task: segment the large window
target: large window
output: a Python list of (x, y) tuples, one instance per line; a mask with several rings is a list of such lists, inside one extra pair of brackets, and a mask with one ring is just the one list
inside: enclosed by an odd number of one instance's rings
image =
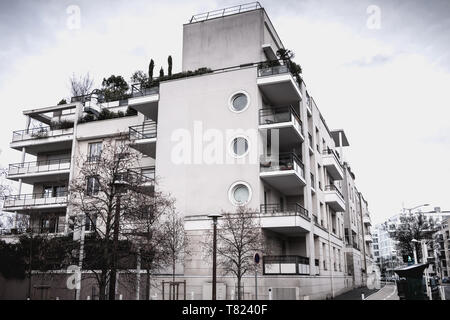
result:
[(95, 143), (90, 143), (88, 146), (88, 161), (91, 162), (99, 161), (101, 153), (102, 149), (102, 142), (97, 142)]
[(87, 195), (97, 195), (100, 189), (99, 178), (96, 176), (92, 176), (94, 177), (89, 177), (87, 180)]

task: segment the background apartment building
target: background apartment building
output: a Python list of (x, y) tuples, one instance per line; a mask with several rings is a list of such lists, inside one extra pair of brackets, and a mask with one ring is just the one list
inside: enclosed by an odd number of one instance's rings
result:
[[(367, 202), (356, 188), (355, 177), (343, 156), (343, 148), (350, 145), (343, 130), (330, 130), (303, 80), (294, 76), (283, 61), (277, 60), (277, 51), (284, 46), (264, 9), (255, 4), (232, 14), (209, 14), (194, 16), (183, 28), (183, 72), (209, 67), (213, 72), (160, 82), (158, 87), (148, 88), (133, 86), (132, 97), (127, 100), (103, 103), (93, 95), (82, 101), (75, 99), (68, 104), (26, 111), (26, 129), (14, 132), (11, 147), (22, 152), (21, 162), (10, 166), (9, 178), (19, 181), (19, 194), (6, 199), (4, 209), (30, 216), (37, 232), (67, 233), (71, 208), (67, 207), (67, 185), (77, 173), (75, 164), (78, 157), (96, 157), (105, 140), (128, 134), (133, 148), (144, 155), (137, 167), (143, 175), (158, 176), (160, 190), (170, 192), (176, 200), (177, 210), (185, 217), (185, 228), (190, 239), (190, 255), (177, 267), (178, 279), (187, 281), (187, 292), (197, 299), (211, 299), (211, 264), (204, 258), (201, 242), (212, 226), (208, 214), (235, 211), (240, 204), (260, 211), (262, 232), (272, 251), (263, 256), (258, 291), (259, 299), (323, 299), (364, 284), (372, 260), (370, 218)], [(202, 142), (205, 133), (220, 132), (225, 136), (221, 151), (227, 161), (205, 161), (203, 145), (196, 145), (198, 136)], [(138, 114), (115, 119), (80, 123), (79, 119), (86, 113), (94, 114), (103, 108), (115, 111), (126, 111), (129, 106)], [(232, 299), (235, 293), (235, 278), (221, 275), (219, 270), (218, 299)], [(193, 153), (184, 154), (181, 161), (175, 160), (174, 151), (187, 136)], [(254, 275), (244, 277), (244, 298), (254, 298)], [(74, 123), (67, 128), (55, 127), (54, 123), (65, 123), (63, 119)], [(22, 194), (24, 184), (33, 186), (30, 194)], [(42, 126), (30, 127), (31, 122), (40, 122)], [(159, 281), (168, 275), (161, 274), (154, 277)], [(272, 65), (259, 63), (276, 60)], [(27, 159), (28, 155), (35, 157), (30, 163)]]

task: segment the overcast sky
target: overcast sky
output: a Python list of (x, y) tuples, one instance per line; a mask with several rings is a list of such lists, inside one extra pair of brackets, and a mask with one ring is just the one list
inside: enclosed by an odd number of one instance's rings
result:
[[(450, 116), (448, 95), (450, 91), (450, 0), (391, 0), (373, 1), (357, 0), (281, 1), (267, 0), (262, 2), (285, 46), (296, 53), (295, 61), (302, 65), (305, 81), (331, 129), (344, 129), (350, 142), (345, 155), (356, 175), (357, 185), (368, 201), (374, 222), (379, 222), (397, 213), (403, 205), (410, 207), (424, 203), (450, 210), (449, 182), (450, 178)], [(90, 72), (99, 86), (102, 78), (116, 73), (128, 79), (135, 70), (146, 70), (150, 57), (155, 60), (157, 70), (164, 65), (169, 54), (174, 58), (174, 72), (181, 69), (182, 24), (188, 22), (191, 15), (238, 4), (238, 1), (202, 1), (104, 0), (88, 1), (0, 0), (0, 93), (2, 114), (0, 118), (0, 166), (20, 161), (20, 153), (9, 148), (13, 130), (24, 129), (25, 123), (21, 110), (54, 105), (69, 94), (68, 79), (72, 73), (81, 75)], [(70, 15), (66, 10), (72, 5), (79, 6), (81, 22), (79, 30), (70, 28)], [(379, 29), (373, 28), (374, 11), (366, 11), (371, 4), (380, 9)]]

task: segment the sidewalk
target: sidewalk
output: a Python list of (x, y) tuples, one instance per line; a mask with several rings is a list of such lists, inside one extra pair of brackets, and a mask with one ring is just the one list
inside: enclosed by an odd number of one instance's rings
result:
[(335, 297), (333, 300), (362, 300), (361, 294), (362, 295), (363, 293), (365, 297), (366, 297), (380, 290), (381, 289), (369, 289), (366, 287), (360, 287), (362, 288), (357, 288), (340, 295)]

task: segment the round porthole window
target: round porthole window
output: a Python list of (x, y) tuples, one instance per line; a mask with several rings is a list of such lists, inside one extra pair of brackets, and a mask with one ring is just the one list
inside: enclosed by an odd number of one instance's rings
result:
[(231, 202), (235, 205), (240, 206), (245, 205), (250, 201), (251, 197), (251, 190), (248, 184), (243, 182), (236, 182), (236, 183), (232, 185), (229, 191), (229, 197)]
[(230, 105), (230, 109), (234, 112), (239, 113), (245, 111), (249, 104), (249, 99), (248, 95), (245, 92), (241, 91), (232, 95), (229, 103)]
[(241, 157), (245, 156), (248, 152), (249, 146), (248, 140), (244, 137), (235, 137), (231, 142), (231, 147), (230, 145), (232, 155), (236, 157)]

